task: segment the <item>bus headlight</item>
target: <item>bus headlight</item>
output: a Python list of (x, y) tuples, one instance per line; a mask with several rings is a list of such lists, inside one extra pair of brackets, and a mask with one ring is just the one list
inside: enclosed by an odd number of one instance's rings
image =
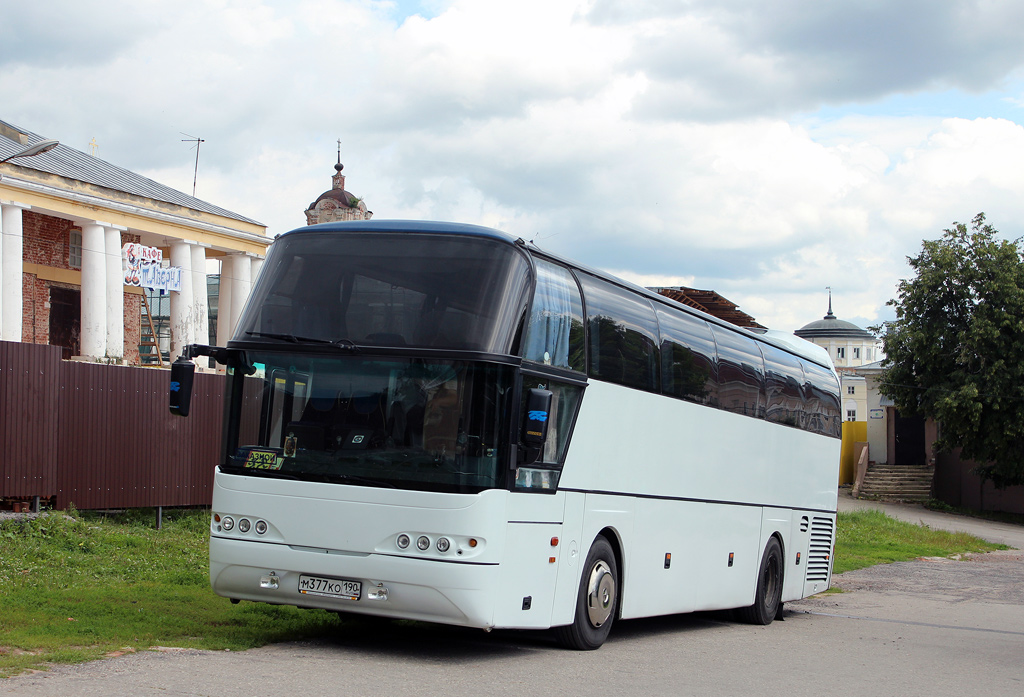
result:
[(234, 525), (234, 520), (229, 516), (223, 516), (221, 523), (225, 531), (229, 531), (233, 529)]
[(417, 540), (417, 545), (418, 549), (422, 551), (426, 551), (430, 546), (430, 539), (425, 536), (420, 536)]
[(398, 536), (396, 542), (397, 546), (401, 549), (407, 549), (410, 544), (410, 537), (406, 534), (403, 533)]
[(256, 533), (262, 535), (267, 532), (268, 526), (266, 522), (262, 520), (258, 520), (255, 525), (255, 529)]
[(444, 537), (440, 537), (436, 543), (436, 547), (439, 552), (444, 553), (448, 551), (450, 547), (450, 541)]
[(239, 531), (243, 533), (247, 533), (250, 529), (251, 524), (249, 520), (244, 518), (239, 521), (238, 525)]

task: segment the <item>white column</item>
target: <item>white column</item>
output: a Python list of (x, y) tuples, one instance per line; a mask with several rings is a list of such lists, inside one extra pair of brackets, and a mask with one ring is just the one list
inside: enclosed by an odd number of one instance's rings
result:
[(81, 323), (81, 354), (86, 357), (101, 358), (107, 354), (107, 310), (108, 302), (106, 288), (105, 230), (102, 223), (94, 222), (82, 224)]
[(105, 265), (106, 311), (106, 356), (120, 360), (124, 355), (124, 283), (121, 259), (121, 232), (123, 228), (112, 226), (105, 228), (104, 234), (106, 261)]
[(170, 352), (172, 360), (181, 354), (182, 350), (187, 344), (194, 343), (195, 334), (194, 330), (195, 322), (191, 314), (193, 310), (193, 282), (191, 264), (191, 249), (192, 243), (188, 241), (176, 241), (171, 246), (170, 260), (171, 266), (181, 268), (181, 291), (170, 291), (170, 312), (171, 348)]
[(233, 275), (233, 264), (235, 257), (231, 255), (225, 255), (220, 258), (220, 272), (218, 306), (217, 333), (217, 345), (222, 347), (226, 346), (228, 341), (232, 338), (231, 313), (232, 303), (232, 284), (230, 280)]
[(260, 270), (261, 272), (266, 257), (251, 257), (251, 286), (254, 287), (258, 281)]
[(206, 252), (205, 245), (197, 244), (191, 247), (192, 282), (193, 288), (193, 303), (194, 309), (192, 313), (195, 319), (194, 342), (207, 345), (210, 341), (209, 327), (208, 290), (206, 268)]
[(30, 207), (25, 205), (8, 202), (2, 204), (0, 235), (0, 256), (0, 298), (0, 339), (7, 341), (22, 342), (23, 286), (23, 211)]
[(232, 288), (231, 295), (232, 299), (231, 310), (231, 325), (232, 334), (237, 329), (239, 320), (245, 305), (251, 286), (251, 258), (245, 254), (236, 254), (232, 267)]

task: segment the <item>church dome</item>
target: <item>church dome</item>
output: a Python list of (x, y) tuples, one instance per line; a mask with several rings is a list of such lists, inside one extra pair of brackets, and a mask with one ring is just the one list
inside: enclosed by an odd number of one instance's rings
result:
[(372, 212), (367, 210), (365, 203), (358, 197), (345, 189), (345, 177), (342, 173), (344, 167), (340, 161), (340, 146), (339, 144), (338, 162), (334, 167), (336, 173), (332, 178), (332, 188), (326, 191), (313, 201), (305, 212), (307, 224), (312, 225), (320, 223), (353, 220), (368, 220), (373, 216)]
[(831, 311), (831, 302), (828, 313), (823, 319), (812, 322), (793, 332), (797, 336), (809, 340), (827, 338), (858, 339), (875, 341), (876, 336), (850, 322), (838, 319)]

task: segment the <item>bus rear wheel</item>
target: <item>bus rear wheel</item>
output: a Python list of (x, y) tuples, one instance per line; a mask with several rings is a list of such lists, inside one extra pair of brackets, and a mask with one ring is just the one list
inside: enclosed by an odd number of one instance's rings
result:
[(593, 650), (599, 648), (608, 637), (617, 612), (619, 579), (616, 558), (611, 545), (605, 537), (600, 536), (595, 541), (589, 552), (584, 566), (576, 606), (574, 624), (556, 628), (556, 638), (563, 647), (578, 650)]
[(750, 624), (763, 625), (769, 625), (780, 612), (782, 605), (781, 601), (783, 581), (783, 560), (781, 546), (777, 538), (772, 537), (767, 544), (762, 557), (754, 602), (751, 606), (737, 610), (740, 620)]

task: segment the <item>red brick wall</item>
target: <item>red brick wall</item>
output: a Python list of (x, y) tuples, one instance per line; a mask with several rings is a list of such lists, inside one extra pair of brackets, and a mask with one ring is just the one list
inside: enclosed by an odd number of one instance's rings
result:
[[(23, 259), (25, 263), (32, 263), (59, 269), (69, 269), (69, 232), (82, 229), (71, 221), (30, 211), (23, 211)], [(80, 290), (78, 286), (39, 279), (36, 275), (25, 273), (23, 277), (23, 321), (22, 342), (46, 345), (49, 341), (49, 289), (53, 286), (70, 288)], [(131, 293), (124, 293), (124, 358), (129, 365), (139, 365), (138, 344), (140, 337), (141, 296)], [(121, 243), (140, 242), (140, 235), (121, 232)]]
[(72, 221), (28, 211), (23, 211), (23, 235), (24, 261), (62, 269), (68, 269), (69, 243), (69, 233), (71, 229), (81, 230)]

